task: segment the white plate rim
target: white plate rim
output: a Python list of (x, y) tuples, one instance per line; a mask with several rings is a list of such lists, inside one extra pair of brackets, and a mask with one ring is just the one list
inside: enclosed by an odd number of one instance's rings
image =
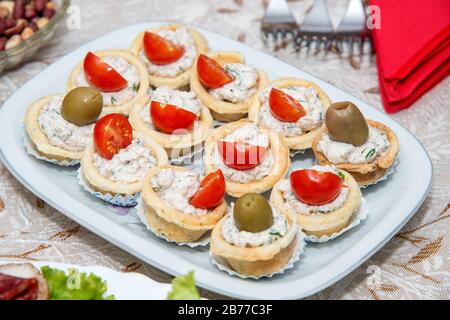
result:
[[(0, 158), (11, 173), (28, 189), (71, 219), (109, 241), (152, 265), (173, 275), (185, 274), (189, 270), (196, 270), (197, 284), (201, 287), (229, 296), (240, 298), (247, 298), (262, 299), (266, 298), (287, 299), (302, 298), (313, 294), (331, 285), (344, 277), (360, 265), (387, 243), (406, 223), (423, 203), (431, 187), (432, 175), (433, 170), (431, 160), (423, 145), (409, 130), (359, 99), (337, 88), (314, 76), (309, 74), (286, 62), (278, 60), (267, 53), (254, 49), (246, 45), (201, 27), (195, 27), (205, 34), (232, 42), (238, 47), (247, 50), (280, 62), (288, 67), (296, 69), (321, 86), (330, 87), (349, 97), (366, 108), (370, 107), (372, 112), (385, 119), (387, 123), (400, 128), (413, 138), (426, 156), (426, 169), (427, 179), (420, 198), (406, 214), (402, 214), (401, 219), (394, 219), (394, 215), (383, 217), (376, 226), (371, 229), (361, 241), (346, 251), (344, 256), (353, 262), (344, 261), (341, 256), (331, 264), (314, 273), (294, 282), (302, 281), (302, 288), (293, 291), (283, 289), (285, 284), (271, 283), (271, 292), (279, 290), (280, 294), (274, 296), (265, 290), (249, 290), (242, 287), (238, 290), (233, 290), (233, 285), (227, 284), (221, 287), (213, 285), (221, 275), (202, 268), (196, 268), (195, 264), (170, 254), (171, 264), (162, 263), (167, 257), (156, 260), (145, 254), (146, 250), (142, 246), (141, 240), (130, 230), (125, 230), (107, 217), (97, 215), (94, 220), (98, 220), (96, 225), (108, 226), (109, 233), (93, 225), (94, 221), (88, 221), (81, 215), (72, 214), (68, 208), (73, 202), (87, 211), (93, 211), (88, 207), (69, 197), (67, 202), (60, 199), (64, 206), (47, 197), (30, 182), (30, 177), (26, 178), (17, 172), (12, 164), (8, 160), (0, 143)], [(89, 42), (50, 65), (46, 70), (63, 63), (70, 58), (95, 46), (96, 42), (109, 37), (113, 34), (120, 34), (132, 28), (142, 29), (158, 26), (169, 21), (161, 21), (131, 25), (110, 32)], [(7, 100), (0, 110), (0, 115), (6, 112), (5, 105), (34, 81), (45, 72), (45, 70), (25, 84)], [(382, 228), (382, 239), (374, 234)], [(373, 237), (378, 239), (373, 242), (367, 241)], [(320, 271), (328, 276), (318, 275)], [(261, 284), (251, 282), (257, 287)], [(229, 279), (230, 284), (235, 280)], [(338, 270), (332, 270), (332, 266)], [(361, 256), (360, 252), (365, 252)]]

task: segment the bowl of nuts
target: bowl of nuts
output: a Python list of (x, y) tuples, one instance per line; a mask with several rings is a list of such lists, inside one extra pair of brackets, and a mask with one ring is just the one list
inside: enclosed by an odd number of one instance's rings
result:
[(0, 0), (0, 74), (28, 60), (47, 42), (51, 39), (57, 27), (63, 19), (71, 0)]

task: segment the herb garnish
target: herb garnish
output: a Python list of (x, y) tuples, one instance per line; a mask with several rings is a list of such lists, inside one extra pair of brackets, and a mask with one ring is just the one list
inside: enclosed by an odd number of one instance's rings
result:
[(374, 148), (370, 149), (370, 151), (366, 154), (365, 158), (366, 160), (372, 157), (375, 153), (375, 148)]
[(228, 73), (231, 74), (234, 79), (233, 80), (237, 81), (236, 84), (237, 86), (241, 85), (241, 80), (239, 76), (239, 73), (232, 69), (228, 66), (225, 66), (224, 70)]
[(281, 237), (283, 236), (278, 232), (274, 231), (273, 231), (269, 233), (271, 234), (270, 235)]
[(132, 88), (133, 91), (137, 92), (139, 90), (140, 84), (141, 83), (133, 83)]

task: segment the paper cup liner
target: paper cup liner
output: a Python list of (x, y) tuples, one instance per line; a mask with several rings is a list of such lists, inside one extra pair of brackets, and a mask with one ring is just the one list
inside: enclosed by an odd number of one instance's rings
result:
[(392, 166), (388, 169), (386, 173), (376, 181), (360, 187), (363, 188), (363, 189), (376, 184), (383, 181), (388, 179), (388, 176), (392, 175), (396, 170), (396, 166), (398, 165), (399, 161), (399, 160), (398, 156), (397, 156)]
[(210, 232), (207, 232), (199, 241), (195, 242), (177, 242), (173, 240), (169, 239), (163, 235), (158, 233), (151, 227), (146, 218), (145, 213), (144, 206), (145, 206), (143, 198), (139, 197), (137, 201), (137, 204), (135, 208), (135, 212), (141, 222), (145, 225), (148, 230), (158, 237), (168, 242), (174, 243), (181, 246), (187, 246), (193, 248), (201, 246), (205, 246), (209, 245), (210, 241)]
[(131, 195), (123, 195), (121, 194), (113, 195), (109, 193), (104, 194), (98, 191), (93, 190), (82, 174), (81, 167), (78, 170), (77, 178), (80, 186), (82, 186), (86, 191), (90, 193), (94, 196), (102, 200), (117, 206), (121, 206), (128, 207), (134, 206), (137, 204), (137, 200), (140, 194), (138, 193)]
[(363, 196), (361, 199), (361, 205), (358, 211), (353, 215), (351, 223), (347, 226), (338, 232), (336, 232), (329, 236), (324, 235), (320, 237), (314, 235), (310, 235), (305, 237), (305, 241), (315, 243), (323, 243), (334, 239), (338, 237), (347, 231), (357, 226), (362, 222), (367, 219), (368, 215), (370, 211), (370, 207), (365, 198)]
[(21, 133), (22, 137), (21, 136), (22, 143), (28, 153), (37, 159), (56, 165), (65, 167), (69, 167), (76, 166), (80, 164), (80, 160), (62, 160), (62, 161), (54, 159), (48, 158), (40, 154), (36, 149), (25, 130), (25, 127), (22, 127)]
[(243, 279), (254, 279), (256, 280), (262, 278), (271, 278), (274, 276), (283, 274), (286, 270), (294, 268), (295, 263), (300, 260), (300, 256), (304, 253), (304, 249), (306, 244), (305, 239), (306, 235), (299, 229), (296, 240), (297, 244), (295, 249), (292, 255), (287, 263), (283, 268), (278, 271), (269, 274), (258, 276), (254, 276), (244, 275), (237, 272), (231, 268), (224, 258), (213, 255), (210, 251), (211, 261), (218, 269), (227, 273), (232, 276), (236, 276)]

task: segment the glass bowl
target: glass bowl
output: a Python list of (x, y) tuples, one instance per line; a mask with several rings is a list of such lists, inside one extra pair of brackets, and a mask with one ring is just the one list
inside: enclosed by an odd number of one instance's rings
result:
[(0, 52), (0, 74), (7, 70), (17, 66), (22, 63), (32, 58), (35, 53), (52, 38), (58, 26), (66, 15), (66, 11), (70, 4), (70, 0), (53, 0), (56, 7), (56, 12), (46, 25), (38, 30), (29, 38), (21, 42), (16, 46), (10, 49), (6, 50)]

